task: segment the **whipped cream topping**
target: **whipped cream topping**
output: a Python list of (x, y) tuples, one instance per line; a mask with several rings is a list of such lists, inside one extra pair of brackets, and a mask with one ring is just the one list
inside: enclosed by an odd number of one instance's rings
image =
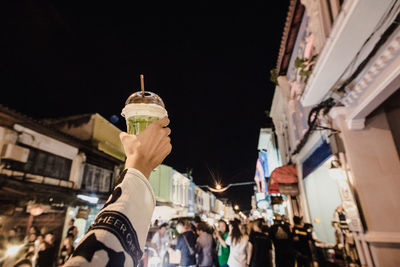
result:
[(149, 116), (161, 118), (168, 116), (166, 109), (161, 106), (156, 104), (140, 103), (133, 103), (125, 106), (122, 111), (121, 115), (126, 118), (128, 118), (134, 116), (142, 115), (143, 116)]

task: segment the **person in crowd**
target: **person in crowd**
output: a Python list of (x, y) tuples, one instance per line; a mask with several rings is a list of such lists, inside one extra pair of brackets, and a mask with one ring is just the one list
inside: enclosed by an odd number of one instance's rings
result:
[(25, 251), (27, 252), (30, 252), (35, 250), (35, 241), (37, 240), (37, 236), (36, 233), (30, 233), (25, 239), (24, 244), (25, 242), (25, 249), (26, 247)]
[(77, 227), (74, 225), (75, 221), (76, 220), (72, 218), (69, 222), (69, 227), (67, 231), (67, 236), (71, 236), (73, 241), (75, 241), (76, 237), (77, 237), (78, 231)]
[(310, 246), (310, 239), (311, 235), (309, 234), (307, 230), (304, 226), (304, 223), (302, 217), (294, 216), (293, 218), (294, 224), (293, 231), (292, 229), (293, 237), (293, 245), (297, 266), (301, 267), (306, 266), (310, 266), (312, 260), (312, 256)]
[(193, 225), (197, 228), (199, 223), (203, 222), (202, 221), (200, 216), (199, 215), (195, 215), (193, 221), (192, 220)]
[(270, 228), (269, 235), (273, 243), (275, 250), (275, 261), (276, 267), (290, 267), (294, 266), (294, 261), (292, 241), (292, 236), (289, 225), (284, 223), (281, 216), (279, 214), (275, 215), (274, 224)]
[(269, 227), (268, 222), (263, 219), (262, 220), (262, 232), (268, 235), (269, 231)]
[(109, 266), (137, 266), (142, 256), (156, 200), (150, 184), (148, 180), (152, 171), (165, 159), (172, 149), (169, 135), (171, 131), (168, 127), (169, 119), (165, 117), (154, 122), (138, 135), (132, 135), (122, 132), (120, 138), (125, 151), (126, 158), (125, 167), (111, 195), (86, 234), (78, 244), (73, 254), (63, 267), (71, 267), (94, 266), (98, 267)]
[(36, 264), (38, 257), (40, 249), (41, 244), (44, 242), (44, 236), (40, 234), (37, 237), (37, 238), (34, 243), (34, 260), (32, 262), (33, 266), (36, 266)]
[(27, 236), (28, 238), (24, 240), (25, 247), (25, 251), (24, 249), (25, 254), (24, 258), (27, 259), (29, 259), (33, 267), (34, 265), (35, 267), (35, 242), (37, 239), (37, 238), (36, 234), (32, 233)]
[(61, 248), (58, 264), (61, 265), (65, 264), (69, 258), (70, 258), (74, 251), (73, 240), (73, 236), (69, 235), (64, 239), (62, 248)]
[(15, 228), (11, 228), (8, 232), (7, 240), (8, 244), (15, 245), (20, 243), (20, 241), (17, 234), (17, 228), (13, 227)]
[(251, 255), (250, 262), (250, 267), (273, 267), (272, 242), (268, 235), (262, 232), (262, 225), (263, 227), (262, 219), (256, 219), (252, 224), (252, 229), (251, 233), (249, 237), (249, 255)]
[(40, 243), (39, 249), (37, 263), (36, 267), (52, 267), (55, 261), (55, 257), (56, 249), (54, 245), (54, 237), (53, 233), (47, 233), (44, 238), (44, 242)]
[(25, 237), (24, 239), (24, 243), (30, 243), (35, 241), (39, 232), (38, 228), (34, 226), (31, 226), (28, 231), (28, 233)]
[(181, 252), (181, 258), (179, 266), (187, 266), (185, 267), (197, 265), (196, 264), (196, 253), (195, 249), (196, 243), (196, 236), (191, 229), (190, 222), (186, 220), (179, 220), (177, 224), (177, 230), (180, 235), (178, 238), (176, 248), (178, 250)]
[(40, 228), (40, 235), (44, 236), (49, 232), (48, 227), (44, 226)]
[(29, 229), (29, 234), (34, 234), (38, 235), (39, 233), (39, 229), (35, 226), (31, 226)]
[(3, 249), (5, 249), (6, 238), (4, 234), (4, 228), (2, 224), (0, 224), (0, 256), (1, 258), (1, 253)]
[(198, 237), (197, 232), (197, 228), (200, 222), (201, 224), (202, 220), (200, 216), (199, 215), (195, 215), (193, 220), (191, 222), (191, 228), (194, 233), (195, 233), (196, 237), (197, 240)]
[(27, 259), (23, 259), (21, 260), (20, 260), (13, 265), (13, 267), (32, 267), (32, 263)]
[(198, 237), (196, 243), (196, 250), (198, 257), (198, 266), (201, 267), (209, 267), (213, 266), (213, 256), (212, 252), (213, 246), (213, 240), (211, 234), (208, 233), (208, 227), (206, 223), (202, 222), (200, 222), (197, 227), (197, 233)]
[(251, 232), (252, 234), (254, 221), (249, 221), (246, 225), (245, 223), (246, 227), (246, 234), (247, 232), (250, 237)]
[(230, 232), (227, 238), (225, 243), (230, 247), (230, 252), (228, 260), (228, 267), (246, 267), (249, 263), (249, 254), (248, 256), (249, 250), (248, 241), (249, 239), (247, 235), (243, 234), (241, 230), (240, 231), (240, 226), (237, 220), (231, 220), (230, 223)]
[(227, 223), (223, 220), (221, 218), (218, 223), (218, 229), (215, 229), (214, 234), (214, 238), (216, 238), (218, 243), (217, 244), (217, 249), (218, 261), (219, 267), (228, 267), (228, 260), (230, 251), (230, 247), (226, 244), (226, 240), (228, 236), (228, 227)]
[(312, 257), (313, 266), (318, 266), (321, 260), (322, 256), (319, 251), (318, 249), (318, 245), (321, 245), (323, 242), (320, 241), (313, 230), (313, 225), (310, 223), (304, 223), (304, 228), (306, 229), (308, 236), (309, 244)]
[(160, 259), (164, 259), (164, 257), (167, 251), (167, 247), (168, 239), (169, 241), (167, 230), (168, 226), (167, 222), (162, 224), (157, 227), (159, 227), (158, 231), (154, 234), (151, 240), (151, 245), (157, 252), (160, 258)]
[(33, 267), (34, 265), (35, 267), (34, 261), (34, 257), (35, 255), (33, 251), (29, 251), (31, 252), (27, 252), (25, 255), (24, 259), (25, 259), (29, 260)]

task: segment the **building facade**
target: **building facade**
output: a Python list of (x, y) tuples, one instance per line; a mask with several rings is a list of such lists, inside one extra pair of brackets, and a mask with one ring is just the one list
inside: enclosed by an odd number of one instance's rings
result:
[[(21, 243), (32, 225), (45, 233), (54, 232), (56, 241), (55, 245), (57, 249), (67, 235), (70, 220), (75, 219), (74, 225), (78, 231), (75, 244), (83, 237), (108, 198), (124, 166), (125, 154), (119, 138), (120, 130), (98, 114), (87, 114), (58, 119), (44, 120), (36, 120), (0, 105), (0, 229), (8, 238), (8, 232), (12, 229), (16, 231)], [(151, 172), (150, 183), (156, 197), (157, 203), (152, 220), (159, 219), (166, 221), (174, 217), (193, 216), (198, 212), (214, 218), (217, 213), (219, 218), (231, 215), (229, 209), (211, 193), (204, 191), (195, 185), (193, 181), (169, 166), (161, 165)], [(11, 244), (1, 244), (7, 247)], [(0, 266), (3, 260), (1, 256)]]
[(400, 262), (400, 232), (397, 226), (400, 222), (400, 213), (396, 207), (400, 200), (399, 188), (400, 182), (399, 139), (400, 52), (399, 1), (379, 1), (291, 1), (283, 36), (276, 70), (279, 75), (270, 114), (274, 122), (283, 163), (293, 162), (297, 165), (300, 196), (305, 219), (313, 224), (318, 237), (327, 243), (335, 243), (335, 231), (345, 231), (340, 228), (340, 217), (346, 216), (345, 222), (354, 241), (348, 240), (357, 252), (349, 250), (344, 252), (364, 266), (398, 266)]

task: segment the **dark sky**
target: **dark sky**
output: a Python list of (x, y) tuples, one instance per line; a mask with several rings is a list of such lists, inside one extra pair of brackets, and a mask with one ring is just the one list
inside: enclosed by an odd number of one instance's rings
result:
[[(113, 115), (119, 115), (126, 99), (131, 93), (139, 89), (139, 74), (144, 73), (146, 89), (157, 93), (163, 98), (171, 120), (173, 151), (164, 162), (182, 173), (191, 167), (196, 184), (213, 184), (212, 176), (217, 177), (225, 185), (232, 182), (252, 181), (254, 176), (259, 128), (272, 126), (264, 111), (270, 108), (274, 87), (269, 80), (269, 70), (275, 66), (289, 1), (244, 2), (246, 6), (232, 6), (228, 9), (218, 9), (211, 5), (199, 4), (189, 12), (177, 12), (178, 5), (158, 7), (156, 13), (153, 7), (143, 7), (96, 1), (5, 1), (0, 4), (1, 14), (0, 73), (1, 103), (35, 118), (67, 116), (84, 113), (99, 113), (108, 119)], [(245, 209), (250, 209), (251, 185), (230, 190), (224, 194)], [(126, 130), (121, 116), (117, 127)]]

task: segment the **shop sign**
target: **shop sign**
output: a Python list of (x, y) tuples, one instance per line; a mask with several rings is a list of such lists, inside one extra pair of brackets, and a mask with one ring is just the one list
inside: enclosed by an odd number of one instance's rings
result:
[(297, 196), (299, 193), (298, 187), (298, 183), (291, 183), (287, 184), (279, 183), (279, 193), (286, 195), (295, 196)]
[(269, 205), (267, 200), (266, 199), (262, 199), (264, 200), (257, 201), (257, 208), (260, 209), (266, 210), (267, 209)]
[(261, 200), (265, 200), (266, 196), (267, 195), (263, 192), (258, 192), (260, 193), (256, 193), (256, 200), (257, 202)]

